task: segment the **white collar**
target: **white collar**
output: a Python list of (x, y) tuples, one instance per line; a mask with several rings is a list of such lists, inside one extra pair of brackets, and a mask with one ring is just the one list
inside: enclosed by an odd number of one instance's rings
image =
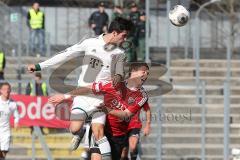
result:
[(99, 35), (99, 38), (102, 42), (104, 46), (106, 43), (103, 38), (103, 36), (106, 34), (102, 33), (104, 34)]
[(3, 101), (1, 96), (0, 99), (1, 102), (6, 104), (10, 102), (10, 99), (6, 100), (8, 101)]

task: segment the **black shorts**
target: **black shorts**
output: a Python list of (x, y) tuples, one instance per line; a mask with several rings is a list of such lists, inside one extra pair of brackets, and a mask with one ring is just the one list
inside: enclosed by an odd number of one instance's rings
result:
[(128, 131), (128, 137), (134, 136), (139, 137), (140, 137), (140, 133), (141, 129), (139, 128), (134, 128)]
[(106, 134), (107, 137), (111, 147), (111, 150), (112, 160), (120, 160), (121, 158), (122, 151), (124, 147), (128, 147), (128, 137), (126, 135), (120, 136), (113, 136), (109, 134)]

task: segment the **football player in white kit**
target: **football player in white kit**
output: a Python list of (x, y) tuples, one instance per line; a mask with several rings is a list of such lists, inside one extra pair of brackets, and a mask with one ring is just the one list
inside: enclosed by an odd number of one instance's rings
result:
[[(28, 71), (32, 72), (41, 70), (71, 59), (80, 55), (84, 52), (83, 63), (84, 65), (81, 66), (82, 71), (79, 77), (78, 86), (82, 87), (91, 85), (94, 82), (106, 82), (113, 81), (113, 85), (121, 81), (124, 76), (124, 72), (123, 70), (125, 59), (125, 52), (119, 45), (126, 39), (128, 34), (131, 30), (133, 25), (131, 21), (121, 18), (116, 18), (110, 25), (107, 34), (103, 34), (95, 38), (89, 38), (79, 43), (68, 48), (64, 51), (51, 58), (50, 59), (36, 65), (32, 64), (28, 65)], [(96, 96), (91, 97), (89, 96), (78, 96), (74, 98), (73, 103), (71, 114), (71, 119), (70, 130), (76, 138), (79, 132), (83, 125), (86, 118), (95, 111), (96, 111), (98, 106), (103, 102), (102, 98), (96, 98)], [(96, 159), (109, 159), (111, 156), (111, 151), (109, 143), (107, 139), (104, 135), (104, 126), (106, 118), (105, 113), (98, 112), (93, 114), (92, 121), (92, 131), (98, 147), (94, 151), (93, 157), (99, 157)]]
[(1, 95), (0, 102), (0, 141), (0, 159), (5, 159), (7, 153), (9, 149), (10, 143), (11, 132), (10, 129), (10, 117), (13, 113), (14, 115), (14, 127), (18, 127), (19, 117), (18, 111), (17, 109), (17, 105), (14, 101), (10, 99), (11, 87), (9, 83), (4, 82), (4, 83), (1, 84), (0, 91)]

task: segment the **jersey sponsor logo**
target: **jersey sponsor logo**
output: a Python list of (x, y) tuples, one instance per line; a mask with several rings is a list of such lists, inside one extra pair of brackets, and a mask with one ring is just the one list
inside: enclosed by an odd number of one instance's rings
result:
[(101, 65), (102, 67), (101, 61), (97, 59), (93, 58), (91, 58), (90, 61), (90, 63), (89, 63), (91, 67), (92, 68), (98, 69), (96, 68)]

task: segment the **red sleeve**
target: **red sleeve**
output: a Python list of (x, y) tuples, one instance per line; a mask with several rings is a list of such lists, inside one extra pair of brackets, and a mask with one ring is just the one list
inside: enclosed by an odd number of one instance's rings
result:
[(146, 102), (143, 106), (144, 111), (150, 110), (150, 108), (148, 102)]
[(94, 82), (92, 86), (92, 92), (96, 95), (103, 94), (103, 87), (101, 82), (99, 83)]
[(110, 94), (117, 91), (115, 89), (112, 85), (112, 83), (107, 83), (97, 82), (99, 83), (94, 82), (92, 86), (92, 92), (97, 95), (101, 94), (110, 93)]

